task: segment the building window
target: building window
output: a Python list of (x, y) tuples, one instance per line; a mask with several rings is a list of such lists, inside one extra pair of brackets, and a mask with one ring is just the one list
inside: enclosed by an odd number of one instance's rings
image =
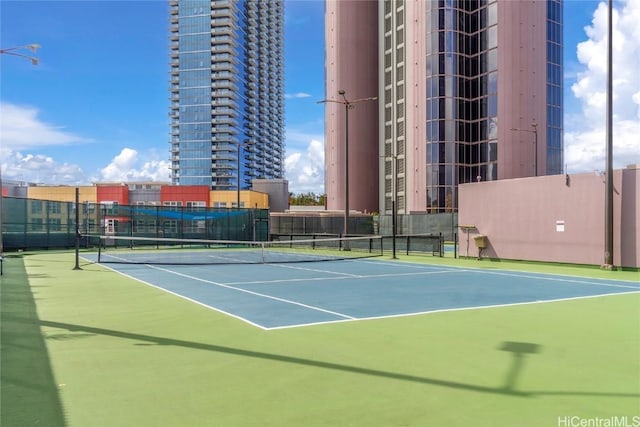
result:
[(43, 209), (42, 205), (44, 203), (41, 201), (31, 201), (31, 213), (34, 214), (41, 214), (43, 213)]
[(31, 221), (31, 231), (43, 231), (43, 222), (42, 218), (32, 218)]
[(190, 201), (186, 202), (186, 207), (189, 208), (205, 208), (206, 206), (206, 202), (204, 201)]
[(61, 219), (57, 218), (49, 218), (48, 223), (49, 231), (61, 231)]
[(177, 233), (178, 229), (178, 221), (174, 220), (167, 220), (163, 222), (163, 230), (165, 234), (164, 235)]
[(51, 201), (47, 202), (47, 209), (49, 214), (60, 214), (61, 212), (61, 202), (58, 202)]

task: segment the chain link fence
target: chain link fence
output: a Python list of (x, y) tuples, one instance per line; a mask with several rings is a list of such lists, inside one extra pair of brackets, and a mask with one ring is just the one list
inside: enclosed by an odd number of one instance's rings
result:
[[(269, 240), (269, 212), (265, 209), (238, 209), (187, 207), (137, 206), (110, 204), (79, 203), (78, 232), (83, 235), (103, 235), (149, 237), (186, 238), (224, 240), (265, 241)], [(0, 227), (2, 231), (2, 243), (5, 250), (41, 248), (66, 248), (75, 246), (76, 232), (76, 203), (3, 197)], [(91, 243), (88, 238), (83, 238), (81, 244), (85, 246)]]

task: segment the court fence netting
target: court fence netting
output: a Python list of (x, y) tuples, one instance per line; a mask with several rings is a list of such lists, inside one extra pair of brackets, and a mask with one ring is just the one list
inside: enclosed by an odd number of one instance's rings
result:
[[(237, 208), (214, 208), (179, 206), (124, 205), (82, 202), (78, 203), (9, 197), (2, 197), (0, 226), (3, 246), (5, 250), (20, 250), (62, 248), (71, 248), (75, 246), (77, 231), (83, 235), (103, 235), (174, 238), (263, 241), (269, 240), (269, 211), (265, 209)], [(84, 239), (80, 242), (81, 247), (89, 247), (92, 242)]]
[(272, 216), (268, 209), (195, 207), (185, 206), (126, 205), (84, 202), (67, 202), (2, 196), (0, 210), (0, 256), (4, 250), (11, 251), (74, 248), (93, 251), (100, 239), (86, 237), (99, 235), (128, 238), (135, 237), (145, 237), (156, 241), (163, 238), (260, 242), (297, 239), (309, 240), (363, 236), (382, 236), (383, 240), (378, 244), (389, 253), (396, 248), (399, 254), (430, 254), (434, 256), (443, 256), (444, 240), (448, 236), (429, 228), (425, 234), (419, 227), (407, 233), (406, 227), (399, 227), (403, 232), (394, 236), (381, 215), (379, 231), (373, 227), (375, 216), (350, 217), (350, 236), (343, 236), (343, 217), (293, 218)]
[(236, 264), (284, 263), (341, 260), (376, 257), (384, 255), (383, 236), (374, 236), (339, 238), (321, 238), (281, 241), (241, 241), (217, 240), (160, 238), (95, 235), (83, 236), (94, 242), (96, 261), (100, 263), (183, 265)]

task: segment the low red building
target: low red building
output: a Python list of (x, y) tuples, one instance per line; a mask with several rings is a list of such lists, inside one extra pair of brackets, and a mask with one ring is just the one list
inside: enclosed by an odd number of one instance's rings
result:
[(160, 199), (161, 205), (166, 206), (200, 207), (205, 207), (209, 206), (210, 190), (208, 186), (162, 186), (160, 193)]

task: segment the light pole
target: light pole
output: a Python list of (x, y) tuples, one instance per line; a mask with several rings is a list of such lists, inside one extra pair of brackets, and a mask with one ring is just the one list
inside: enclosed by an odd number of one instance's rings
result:
[(533, 158), (533, 162), (534, 176), (538, 176), (538, 167), (537, 163), (538, 153), (537, 155), (538, 149), (537, 151), (538, 142), (537, 123), (534, 121), (531, 125), (532, 129), (511, 128), (510, 130), (515, 131), (528, 132), (533, 133), (534, 138), (533, 145), (534, 154)]
[(392, 259), (397, 259), (396, 252), (397, 223), (397, 202), (396, 179), (397, 181), (396, 173), (397, 154), (393, 154), (389, 156), (382, 156), (385, 160), (390, 159), (392, 160), (392, 190), (391, 203), (392, 207), (391, 211), (392, 215)]
[(38, 65), (39, 59), (36, 57), (20, 53), (19, 50), (27, 49), (34, 53), (41, 47), (39, 44), (28, 44), (30, 45), (20, 46), (4, 49), (0, 49), (0, 54), (4, 54), (16, 56), (20, 57), (25, 58), (31, 61), (32, 65)]
[(603, 269), (614, 270), (614, 256), (613, 252), (614, 248), (613, 241), (614, 225), (613, 210), (614, 212), (613, 193), (613, 140), (612, 117), (613, 113), (612, 94), (612, 71), (613, 49), (612, 38), (613, 34), (612, 25), (612, 0), (608, 0), (608, 31), (607, 54), (607, 64), (606, 129), (606, 159), (605, 204), (605, 234), (604, 238), (605, 242), (604, 261)]
[(347, 99), (345, 90), (339, 90), (338, 93), (342, 98), (342, 100), (326, 99), (317, 102), (320, 103), (336, 103), (343, 104), (345, 107), (345, 171), (345, 203), (344, 214), (343, 237), (347, 237), (348, 233), (349, 209), (349, 110), (355, 108), (354, 104), (366, 101), (373, 101), (377, 100), (377, 97), (370, 97), (357, 99), (351, 101)]
[[(0, 49), (0, 54), (10, 55), (25, 58), (31, 61), (32, 65), (38, 65), (39, 61), (36, 57), (23, 54), (17, 51), (24, 49), (28, 49), (32, 52), (35, 53), (40, 46), (39, 44), (28, 44), (30, 45), (20, 46), (4, 49)], [(1, 273), (1, 266), (3, 254), (3, 223), (2, 219), (3, 201), (3, 193), (2, 172), (0, 169), (0, 275)]]

